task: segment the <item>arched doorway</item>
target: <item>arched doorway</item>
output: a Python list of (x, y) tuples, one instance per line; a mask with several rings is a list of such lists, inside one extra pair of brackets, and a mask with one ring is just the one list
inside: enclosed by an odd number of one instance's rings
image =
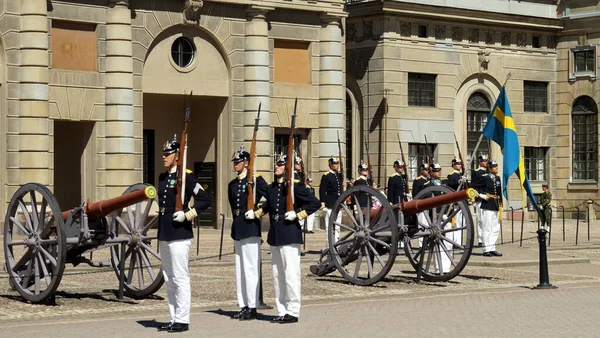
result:
[[(490, 156), (490, 144), (488, 139), (484, 137), (481, 142), (475, 154), (473, 152), (484, 128), (487, 122), (487, 118), (491, 109), (491, 104), (489, 99), (481, 92), (474, 92), (469, 98), (467, 104), (467, 112), (466, 116), (467, 120), (467, 154), (471, 168), (467, 171), (467, 175), (470, 179), (471, 170), (474, 170), (479, 166), (477, 159), (480, 155), (485, 155)], [(473, 155), (474, 159), (469, 158), (473, 153)]]
[(573, 180), (580, 181), (596, 181), (598, 176), (598, 107), (595, 101), (589, 96), (580, 96), (574, 102), (572, 108), (572, 174)]
[(224, 150), (231, 141), (233, 132), (230, 115), (230, 67), (221, 45), (213, 35), (198, 27), (174, 26), (163, 31), (156, 37), (147, 53), (144, 65), (142, 78), (143, 100), (143, 166), (145, 183), (156, 184), (158, 176), (164, 169), (160, 152), (165, 141), (173, 139), (175, 134), (178, 141), (182, 133), (186, 108), (191, 107), (190, 121), (188, 131), (187, 169), (193, 170), (206, 191), (210, 192), (213, 203), (207, 212), (203, 212), (198, 218), (199, 225), (215, 225), (217, 214), (226, 207), (226, 183), (218, 184), (225, 181), (216, 179), (230, 174), (229, 157)]

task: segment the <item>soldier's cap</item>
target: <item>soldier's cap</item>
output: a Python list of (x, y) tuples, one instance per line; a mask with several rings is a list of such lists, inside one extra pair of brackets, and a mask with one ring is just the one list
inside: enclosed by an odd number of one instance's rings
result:
[(180, 145), (176, 140), (176, 134), (175, 134), (172, 141), (166, 141), (163, 145), (162, 153), (166, 155), (172, 154), (173, 153), (179, 150), (180, 146)]
[(333, 164), (339, 164), (339, 159), (335, 157), (332, 154), (331, 156), (328, 161), (328, 162), (330, 165)]
[(283, 165), (287, 164), (287, 155), (282, 153), (283, 154), (276, 154), (275, 157), (275, 164), (278, 165)]
[(456, 164), (462, 164), (462, 162), (459, 158), (455, 157), (454, 157), (452, 161), (452, 165), (454, 166)]
[(544, 187), (548, 188), (550, 186), (546, 183), (544, 183), (543, 182), (542, 187)]
[(368, 165), (364, 163), (364, 160), (360, 160), (360, 164), (358, 166), (358, 170), (360, 171), (364, 171), (368, 170)]
[(231, 161), (235, 163), (241, 162), (244, 161), (248, 161), (250, 158), (250, 154), (244, 150), (244, 146), (242, 144), (239, 151), (236, 151), (233, 153)]
[(421, 163), (419, 167), (419, 169), (420, 171), (425, 170), (427, 170), (427, 165), (425, 163)]
[(431, 170), (436, 172), (441, 171), (441, 165), (438, 163), (433, 163), (430, 167)]
[(483, 154), (479, 156), (478, 159), (480, 162), (484, 161), (488, 161), (489, 159), (487, 155), (485, 154)]
[(400, 158), (398, 158), (395, 162), (394, 160), (393, 167), (398, 168), (403, 168), (405, 165), (403, 161), (402, 162)]
[(497, 167), (498, 165), (498, 163), (494, 160), (490, 160), (488, 165), (490, 168), (493, 167)]

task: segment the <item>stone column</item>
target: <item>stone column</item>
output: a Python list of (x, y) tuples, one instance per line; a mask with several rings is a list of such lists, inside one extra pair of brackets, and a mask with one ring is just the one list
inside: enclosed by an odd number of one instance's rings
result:
[[(270, 109), (270, 83), (268, 25), (266, 21), (266, 14), (270, 8), (252, 6), (246, 10), (247, 18), (245, 40), (244, 95), (243, 142), (248, 152), (253, 133), (253, 129), (259, 104), (261, 104), (260, 127), (257, 136), (257, 156), (255, 164), (256, 170), (267, 177), (272, 177), (271, 146)], [(239, 150), (239, 146), (234, 149)]]
[[(345, 93), (343, 67), (341, 25), (339, 17), (325, 15), (321, 17), (322, 22), (322, 26), (320, 34), (320, 50), (319, 95), (320, 99), (319, 104), (319, 125), (321, 126), (319, 130), (319, 155), (320, 159), (319, 168), (323, 169), (328, 168), (327, 159), (333, 154), (336, 158), (339, 154), (337, 142), (337, 132), (342, 143), (342, 151), (345, 156), (345, 102)], [(344, 170), (346, 170), (348, 163), (344, 163)]]
[(132, 47), (131, 13), (128, 8), (129, 0), (110, 0), (107, 15), (106, 31), (105, 102), (106, 109), (105, 116), (104, 150), (105, 154), (104, 162), (105, 170), (104, 180), (100, 179), (99, 185), (105, 185), (105, 194), (103, 198), (121, 195), (126, 187), (136, 182), (134, 154), (134, 131)]
[(8, 176), (6, 180), (10, 183), (20, 185), (30, 182), (35, 182), (47, 185), (52, 185), (50, 146), (52, 141), (49, 135), (50, 131), (49, 108), (48, 102), (49, 96), (48, 43), (49, 39), (48, 34), (47, 5), (46, 0), (30, 0), (21, 2), (20, 32), (19, 107), (18, 113), (8, 118)]

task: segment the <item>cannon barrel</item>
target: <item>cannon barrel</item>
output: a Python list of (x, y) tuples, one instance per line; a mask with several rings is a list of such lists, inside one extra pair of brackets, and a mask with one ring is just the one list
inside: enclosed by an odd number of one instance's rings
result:
[[(148, 186), (148, 187), (131, 192), (114, 198), (96, 202), (87, 202), (85, 205), (85, 212), (89, 219), (95, 219), (106, 216), (112, 212), (116, 211), (128, 206), (138, 203), (147, 199), (152, 199), (156, 197), (156, 189), (152, 186)], [(63, 220), (67, 220), (73, 209), (62, 212)]]
[(476, 198), (478, 194), (475, 189), (470, 188), (465, 190), (461, 190), (456, 192), (432, 197), (430, 198), (418, 199), (407, 202), (402, 203), (402, 211), (404, 216), (408, 216), (416, 214), (423, 211), (466, 200)]

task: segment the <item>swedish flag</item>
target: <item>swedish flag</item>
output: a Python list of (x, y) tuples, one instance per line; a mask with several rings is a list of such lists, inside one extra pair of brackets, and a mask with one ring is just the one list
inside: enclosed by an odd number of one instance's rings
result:
[[(541, 211), (532, 192), (525, 170), (523, 157), (521, 156), (517, 132), (504, 86), (503, 86), (494, 106), (491, 111), (485, 127), (483, 131), (483, 135), (500, 146), (503, 156), (503, 166), (502, 185), (504, 197), (508, 200), (507, 189), (507, 181), (513, 173), (516, 173), (520, 181), (523, 193), (523, 188), (527, 194), (538, 213), (541, 215)], [(523, 208), (526, 208), (525, 195), (523, 194)]]

